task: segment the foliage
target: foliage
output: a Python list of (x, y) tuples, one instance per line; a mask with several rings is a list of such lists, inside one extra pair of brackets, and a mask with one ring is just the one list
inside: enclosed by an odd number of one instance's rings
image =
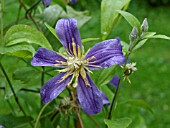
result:
[[(134, 1), (126, 0), (99, 0), (95, 1), (89, 0), (79, 0), (76, 4), (72, 5), (67, 0), (54, 0), (48, 8), (44, 7), (41, 0), (33, 0), (29, 1), (25, 0), (8, 0), (10, 1), (1, 0), (0, 7), (0, 13), (1, 19), (0, 23), (1, 27), (0, 34), (0, 65), (1, 69), (0, 76), (0, 124), (6, 128), (13, 128), (48, 127), (52, 128), (59, 127), (71, 127), (80, 128), (93, 126), (97, 128), (101, 127), (116, 128), (123, 128), (132, 127), (137, 128), (141, 127), (146, 128), (147, 126), (152, 127), (157, 126), (156, 121), (151, 121), (153, 116), (158, 114), (151, 100), (146, 100), (155, 95), (161, 95), (165, 98), (162, 91), (154, 92), (144, 80), (141, 77), (145, 78), (146, 82), (150, 80), (150, 84), (156, 88), (165, 81), (158, 80), (158, 83), (154, 83), (152, 76), (148, 76), (147, 72), (150, 72), (154, 76), (160, 66), (162, 71), (167, 69), (161, 66), (167, 63), (169, 58), (166, 55), (166, 60), (159, 60), (156, 62), (151, 58), (152, 54), (149, 50), (150, 46), (155, 48), (154, 43), (157, 39), (165, 39), (167, 47), (170, 39), (165, 30), (159, 31), (158, 32), (159, 26), (155, 26), (149, 18), (149, 26), (143, 21), (145, 17), (140, 18), (140, 12), (133, 10), (136, 3)], [(72, 95), (76, 93), (75, 89), (69, 88), (69, 87), (60, 94), (56, 99), (49, 103), (44, 105), (41, 102), (41, 98), (39, 94), (39, 90), (44, 83), (57, 74), (56, 67), (33, 67), (31, 64), (31, 60), (39, 47), (58, 51), (63, 54), (65, 51), (59, 42), (59, 38), (56, 34), (55, 26), (57, 21), (62, 18), (74, 18), (78, 21), (78, 26), (81, 31), (82, 37), (87, 37), (81, 40), (87, 52), (89, 48), (99, 42), (117, 36), (121, 37), (122, 50), (127, 60), (122, 66), (116, 65), (104, 70), (93, 71), (93, 74), (89, 74), (92, 79), (102, 92), (104, 92), (110, 101), (110, 105), (104, 105), (103, 109), (98, 115), (87, 115), (80, 109), (78, 101), (74, 102), (73, 101), (78, 99)], [(137, 61), (138, 70), (142, 70), (144, 64), (149, 63), (143, 70), (147, 73), (135, 72), (134, 67), (128, 68), (126, 65), (133, 61)], [(115, 74), (119, 74), (120, 78), (119, 84), (115, 87), (112, 87), (109, 83)], [(163, 107), (167, 112), (169, 108), (169, 104), (166, 100)], [(162, 57), (159, 52), (155, 51), (155, 55), (160, 55), (160, 59)], [(157, 81), (161, 75), (161, 71), (159, 76), (154, 77)], [(138, 86), (126, 86), (130, 83)], [(153, 69), (151, 65), (155, 64), (156, 69)], [(158, 125), (167, 128), (166, 124)], [(100, 33), (96, 27), (96, 26), (100, 26)], [(143, 27), (147, 27), (147, 31), (144, 31)], [(139, 58), (140, 54), (143, 58), (141, 61)], [(158, 3), (160, 2), (150, 1), (152, 3)], [(137, 90), (143, 86), (144, 90), (141, 89)], [(100, 11), (100, 17), (97, 16)], [(138, 14), (138, 18), (134, 15)], [(145, 49), (149, 52), (145, 53)], [(148, 94), (152, 92), (152, 96)], [(150, 57), (150, 60), (145, 59)], [(165, 47), (163, 50), (169, 48)], [(160, 46), (164, 45), (160, 43)], [(147, 60), (149, 62), (144, 63)], [(149, 13), (149, 11), (144, 12)]]

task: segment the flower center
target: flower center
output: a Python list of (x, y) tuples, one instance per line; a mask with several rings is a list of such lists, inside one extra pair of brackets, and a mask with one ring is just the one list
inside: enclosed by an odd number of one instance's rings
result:
[(69, 68), (70, 66), (70, 69), (79, 70), (83, 64), (83, 62), (80, 58), (74, 57), (68, 57), (67, 63)]

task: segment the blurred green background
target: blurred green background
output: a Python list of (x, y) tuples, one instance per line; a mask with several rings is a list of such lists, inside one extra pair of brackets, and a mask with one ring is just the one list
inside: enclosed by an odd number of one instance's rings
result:
[[(170, 128), (170, 89), (169, 91), (170, 83), (170, 41), (158, 39), (152, 39), (147, 42), (143, 47), (133, 53), (131, 57), (131, 61), (137, 63), (138, 71), (131, 76), (130, 77), (132, 84), (128, 84), (127, 82), (123, 82), (122, 86), (118, 100), (118, 104), (116, 110), (114, 113), (114, 117), (118, 118), (125, 117), (133, 117), (133, 124), (129, 127), (141, 128), (145, 128), (146, 126), (149, 128)], [(127, 10), (138, 18), (141, 23), (144, 18), (148, 18), (149, 26), (149, 31), (157, 32), (157, 34), (164, 34), (170, 36), (170, 0), (146, 0), (142, 1), (136, 0), (132, 0)], [(77, 4), (72, 6), (77, 10), (88, 10), (91, 16), (91, 20), (81, 27), (80, 31), (82, 38), (96, 37), (100, 37), (100, 4), (101, 0), (79, 0)], [(109, 37), (110, 38), (114, 38), (118, 36), (125, 42), (129, 42), (129, 34), (131, 31), (131, 26), (122, 18), (121, 22), (115, 27)], [(123, 104), (123, 102), (129, 99), (140, 99), (146, 101), (151, 107), (154, 113), (153, 114), (141, 108), (126, 104)], [(9, 4), (13, 4), (13, 6), (9, 6), (8, 11), (18, 9), (18, 4), (13, 2), (17, 0), (11, 0), (12, 2), (9, 0)], [(13, 12), (15, 13), (7, 14), (5, 25), (15, 18), (10, 15), (17, 15), (17, 13)], [(89, 126), (88, 121), (84, 121), (85, 125)], [(4, 107), (9, 106), (2, 101)], [(96, 118), (100, 119), (100, 114), (95, 116)], [(2, 109), (0, 112), (4, 112)]]

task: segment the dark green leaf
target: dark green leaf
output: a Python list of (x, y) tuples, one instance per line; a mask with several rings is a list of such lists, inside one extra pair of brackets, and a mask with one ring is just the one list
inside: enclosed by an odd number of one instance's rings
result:
[(42, 33), (35, 29), (31, 27), (26, 25), (23, 25), (19, 24), (21, 25), (16, 25), (10, 28), (7, 32), (5, 36), (5, 44), (6, 46), (10, 46), (15, 44), (22, 43), (35, 44), (40, 45), (40, 46), (48, 49), (52, 49), (52, 48), (48, 41)]
[(49, 118), (45, 118), (45, 121), (44, 128), (54, 128), (52, 123), (50, 119)]
[(119, 20), (119, 16), (117, 10), (120, 10), (124, 8), (126, 9), (128, 4), (129, 4), (130, 0), (102, 0), (101, 7), (101, 28), (102, 40), (106, 39), (108, 35), (109, 35), (112, 30), (112, 28), (116, 25)]
[(153, 112), (149, 104), (142, 100), (129, 100), (123, 103), (129, 104), (135, 106), (140, 107), (152, 113), (153, 115)]
[(14, 80), (20, 80), (24, 83), (28, 83), (32, 82), (36, 80), (37, 82), (37, 80), (40, 76), (39, 72), (34, 69), (31, 67), (22, 67), (17, 69), (13, 72), (13, 76), (12, 76)]
[(11, 114), (7, 114), (9, 115), (6, 115), (1, 118), (0, 119), (0, 124), (6, 127), (7, 128), (13, 128), (17, 126), (21, 125), (28, 122), (32, 120), (32, 118), (30, 117), (22, 117), (24, 116), (20, 117), (16, 117)]
[(140, 31), (140, 23), (136, 17), (130, 13), (125, 11), (117, 10), (117, 12), (119, 12), (127, 21), (132, 27), (136, 26), (138, 30), (139, 33)]
[(104, 120), (105, 124), (109, 127), (107, 128), (127, 128), (130, 124), (132, 121), (130, 118), (119, 118), (121, 119), (116, 119), (112, 120), (114, 119), (110, 120), (106, 119)]

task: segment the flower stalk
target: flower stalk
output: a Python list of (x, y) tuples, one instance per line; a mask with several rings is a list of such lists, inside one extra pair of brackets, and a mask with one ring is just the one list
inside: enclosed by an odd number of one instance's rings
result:
[(117, 86), (116, 89), (113, 99), (111, 103), (110, 110), (109, 109), (108, 119), (111, 119), (112, 117), (112, 113), (115, 107), (117, 98), (118, 96), (119, 91), (120, 87), (120, 84), (121, 78), (120, 78)]
[(3, 19), (4, 5), (4, 0), (1, 0), (1, 1), (0, 5), (1, 3), (0, 8), (0, 20), (1, 18), (0, 22), (1, 28), (0, 26), (1, 30), (1, 46), (4, 46), (4, 42), (3, 33)]

